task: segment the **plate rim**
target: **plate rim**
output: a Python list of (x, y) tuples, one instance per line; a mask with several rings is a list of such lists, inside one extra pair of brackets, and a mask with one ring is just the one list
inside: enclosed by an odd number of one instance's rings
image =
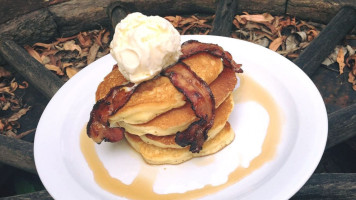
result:
[[(277, 54), (281, 59), (285, 59), (291, 66), (294, 65), (295, 70), (305, 75), (305, 76), (312, 84), (313, 88), (309, 88), (317, 93), (319, 96), (318, 102), (321, 100), (325, 119), (323, 119), (325, 124), (323, 132), (327, 131), (322, 141), (320, 141), (319, 148), (317, 154), (318, 156), (314, 159), (316, 163), (313, 163), (313, 167), (310, 167), (308, 172), (306, 172), (304, 178), (299, 180), (296, 187), (290, 193), (280, 197), (280, 198), (285, 199), (292, 197), (306, 182), (310, 177), (316, 168), (323, 154), (326, 145), (328, 125), (327, 116), (325, 105), (319, 92), (315, 85), (311, 80), (300, 68), (290, 61), (284, 57), (268, 49), (249, 42), (237, 39), (229, 38), (230, 37), (214, 36), (189, 35), (187, 36), (182, 36), (182, 40), (193, 39), (200, 40), (204, 38), (203, 40), (210, 40), (215, 42), (211, 43), (218, 43), (216, 41), (223, 41), (222, 43), (233, 40), (236, 40), (244, 44), (252, 45), (256, 48), (262, 48), (268, 52), (273, 54)], [(47, 116), (49, 111), (53, 103), (52, 99), (60, 98), (57, 96), (63, 95), (68, 89), (70, 84), (80, 78), (80, 76), (75, 76), (63, 85), (53, 97), (44, 110), (38, 124), (38, 128), (36, 131), (34, 143), (34, 156), (36, 168), (40, 170), (38, 173), (41, 180), (48, 192), (52, 195), (52, 191), (47, 189), (48, 187), (53, 188), (53, 186), (46, 186), (47, 180), (41, 171), (43, 168), (43, 162), (40, 160), (42, 156), (40, 150), (39, 138), (44, 136), (41, 136), (42, 127), (39, 126), (47, 120), (43, 118)], [(98, 61), (98, 60), (83, 69), (88, 74), (93, 67)]]

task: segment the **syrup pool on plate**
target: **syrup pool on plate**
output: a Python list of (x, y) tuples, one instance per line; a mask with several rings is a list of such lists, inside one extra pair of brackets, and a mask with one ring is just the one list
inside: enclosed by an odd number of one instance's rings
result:
[[(282, 126), (281, 114), (278, 106), (271, 95), (260, 85), (250, 77), (244, 74), (239, 74), (240, 82), (240, 87), (233, 93), (235, 104), (234, 110), (230, 117), (233, 121), (229, 120), (235, 133), (235, 139), (231, 144), (215, 154), (199, 158), (195, 158), (179, 165), (148, 165), (131, 148), (132, 154), (126, 155), (124, 165), (120, 153), (120, 149), (125, 148), (130, 148), (126, 141), (123, 141), (118, 144), (105, 144), (97, 145), (91, 139), (87, 137), (85, 128), (82, 132), (80, 138), (80, 144), (83, 155), (93, 173), (93, 176), (97, 184), (104, 190), (118, 196), (130, 199), (194, 199), (215, 193), (237, 182), (255, 171), (274, 158), (280, 138)], [(105, 148), (113, 152), (108, 156), (105, 152)], [(113, 159), (111, 163), (107, 161)], [(130, 166), (123, 166), (129, 164)]]

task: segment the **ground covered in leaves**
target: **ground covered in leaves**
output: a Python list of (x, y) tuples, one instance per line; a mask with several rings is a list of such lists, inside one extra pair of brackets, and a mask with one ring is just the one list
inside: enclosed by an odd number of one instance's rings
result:
[[(273, 16), (267, 13), (250, 15), (247, 12), (240, 15), (236, 15), (233, 21), (233, 29), (231, 37), (240, 39), (255, 43), (270, 49), (292, 60), (298, 57), (299, 55), (322, 30), (326, 25), (296, 19), (295, 17), (289, 16)], [(59, 38), (50, 43), (36, 43), (31, 46), (24, 46), (28, 53), (47, 68), (59, 76), (62, 80), (66, 81), (72, 77), (79, 71), (95, 60), (109, 53), (110, 49), (109, 44), (113, 34), (107, 29), (82, 32), (67, 38)], [(28, 130), (20, 133), (16, 130), (21, 126), (17, 121), (31, 109), (31, 105), (26, 105), (21, 98), (15, 95), (15, 90), (24, 90), (29, 86), (27, 82), (19, 82), (13, 77), (11, 73), (2, 67), (0, 67), (0, 133), (11, 137), (20, 138), (35, 130)], [(356, 46), (348, 44), (347, 40), (356, 40), (356, 35), (348, 35), (343, 43), (336, 47), (333, 53), (323, 62), (322, 66), (329, 70), (334, 71), (339, 80), (345, 80), (340, 87), (349, 87), (349, 84), (356, 91), (356, 56), (355, 52)], [(191, 15), (193, 16), (165, 16), (182, 35), (193, 34), (208, 35), (211, 29), (214, 16)]]

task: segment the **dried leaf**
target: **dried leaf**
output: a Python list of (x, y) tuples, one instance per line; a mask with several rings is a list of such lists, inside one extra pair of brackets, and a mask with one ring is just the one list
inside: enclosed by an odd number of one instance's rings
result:
[(53, 49), (51, 48), (55, 48), (53, 47), (59, 43), (57, 42), (52, 43), (48, 44), (44, 43), (37, 42), (39, 43), (36, 43), (32, 46), (35, 47), (42, 47), (48, 50)]
[(91, 47), (89, 51), (89, 53), (87, 57), (87, 64), (89, 64), (93, 62), (96, 58), (97, 53), (100, 47), (99, 44), (95, 43), (91, 46)]
[(79, 53), (79, 55), (82, 51), (80, 46), (74, 43), (76, 42), (73, 40), (71, 40), (66, 42), (63, 44), (63, 49), (65, 50), (72, 51), (77, 50)]
[(66, 73), (69, 78), (71, 78), (79, 71), (76, 69), (71, 67), (67, 67), (66, 69)]
[(42, 59), (41, 61), (41, 56), (31, 47), (29, 45), (25, 45), (24, 47), (30, 55), (34, 58), (39, 62), (42, 64), (43, 64)]
[(181, 16), (174, 16), (176, 17), (172, 16), (168, 16), (164, 18), (166, 19), (171, 22), (171, 23), (174, 27), (178, 27), (179, 26), (179, 22), (183, 19), (182, 18)]
[(273, 21), (274, 17), (268, 13), (263, 13), (265, 14), (254, 15), (250, 15), (248, 14), (239, 16), (243, 19), (247, 19), (245, 20), (255, 22), (259, 23), (263, 23), (266, 22), (271, 23)]
[(56, 72), (57, 75), (64, 75), (64, 74), (60, 68), (58, 66), (50, 64), (45, 64), (45, 67), (50, 70)]
[(102, 43), (102, 37), (103, 33), (107, 30), (104, 29), (100, 31), (98, 35), (97, 37), (96, 35), (96, 43), (100, 45), (99, 46), (103, 47), (101, 46), (103, 46)]
[(92, 43), (92, 41), (89, 36), (83, 36), (83, 34), (81, 33), (79, 33), (77, 39), (78, 37), (78, 40), (81, 46), (85, 48), (88, 47), (90, 47)]
[(35, 131), (37, 129), (35, 128), (33, 129), (31, 129), (29, 130), (16, 135), (16, 138), (19, 139), (20, 139), (25, 136)]
[(282, 45), (284, 38), (282, 37), (278, 37), (280, 38), (277, 38), (271, 42), (270, 46), (269, 44), (269, 49), (274, 50), (272, 51), (277, 51), (277, 49)]
[(10, 116), (7, 120), (10, 122), (17, 121), (19, 119), (29, 111), (31, 107), (26, 107), (19, 110), (19, 111)]
[(339, 66), (339, 70), (340, 74), (343, 74), (344, 71), (343, 70), (345, 66), (344, 59), (344, 54), (342, 46), (339, 50), (339, 52), (338, 52), (336, 61), (338, 62)]
[(2, 121), (1, 119), (0, 122), (0, 129), (1, 133), (5, 128), (5, 125)]
[(102, 39), (102, 43), (106, 44), (109, 43), (110, 37), (110, 33), (108, 30), (107, 32), (104, 33), (106, 34), (104, 34)]
[(62, 63), (62, 68), (64, 69), (68, 67), (73, 66), (73, 63)]
[(42, 52), (41, 56), (45, 56), (54, 55), (60, 50), (56, 49), (49, 49), (51, 50), (47, 50), (43, 52)]

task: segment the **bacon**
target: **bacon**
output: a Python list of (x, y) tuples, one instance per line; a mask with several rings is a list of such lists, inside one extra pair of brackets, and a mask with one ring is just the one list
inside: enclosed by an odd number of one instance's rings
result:
[(223, 65), (227, 67), (232, 69), (237, 73), (242, 73), (243, 71), (241, 68), (241, 64), (237, 64), (232, 58), (231, 54), (228, 52), (223, 50), (223, 48), (218, 45), (214, 44), (202, 43), (198, 41), (194, 40), (189, 40), (185, 42), (184, 42), (181, 47), (182, 54), (180, 58), (180, 60), (184, 59), (196, 54), (204, 52), (208, 53), (212, 55), (223, 59)]
[[(198, 154), (207, 138), (207, 132), (213, 125), (215, 114), (215, 99), (207, 83), (195, 74), (187, 65), (179, 61), (174, 65), (169, 67), (162, 71), (161, 75), (169, 78), (171, 82), (180, 92), (184, 94), (199, 120), (194, 122), (184, 131), (176, 133), (175, 141), (179, 145), (183, 147), (190, 145), (190, 151)], [(103, 141), (116, 142), (123, 139), (125, 130), (120, 127), (111, 127), (107, 119), (115, 113), (127, 103), (138, 86), (131, 83), (114, 87), (110, 91), (106, 97), (100, 100), (94, 105), (90, 115), (90, 119), (87, 126), (87, 135), (99, 144)], [(242, 73), (241, 65), (236, 63), (229, 52), (225, 51), (219, 46), (215, 44), (211, 44), (201, 43), (193, 39), (182, 44), (182, 55), (179, 60), (187, 58), (198, 53), (205, 52), (217, 57), (222, 58), (224, 66), (233, 70), (237, 73)]]
[(97, 143), (101, 143), (104, 140), (110, 142), (115, 142), (119, 141), (123, 139), (125, 130), (120, 127), (110, 127), (109, 125), (108, 118), (126, 104), (134, 92), (136, 88), (133, 83), (127, 83), (129, 84), (113, 87), (106, 97), (96, 102), (90, 114), (90, 119), (87, 125), (87, 135), (91, 138)]
[(181, 132), (176, 133), (176, 137), (175, 140), (177, 144), (183, 147), (190, 145), (190, 151), (194, 153), (198, 153), (202, 148), (203, 144), (207, 138), (207, 133), (213, 124), (214, 119), (215, 115), (215, 102), (214, 97), (207, 83), (195, 74), (186, 64), (180, 62), (168, 68), (162, 72), (162, 75), (168, 77), (173, 85), (181, 92), (182, 92), (190, 103), (192, 108), (199, 119), (191, 124), (187, 129)]

